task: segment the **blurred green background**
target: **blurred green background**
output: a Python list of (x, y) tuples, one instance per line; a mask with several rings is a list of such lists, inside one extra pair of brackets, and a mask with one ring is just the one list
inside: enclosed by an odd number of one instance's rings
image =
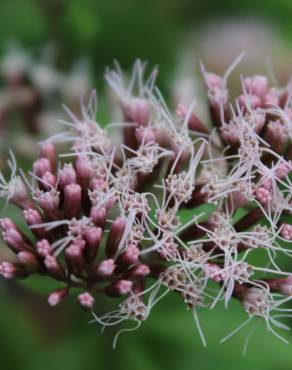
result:
[[(92, 74), (92, 87), (101, 86), (105, 67), (116, 59), (127, 69), (137, 57), (150, 61), (150, 65), (159, 65), (160, 72), (159, 83), (169, 97), (174, 89), (179, 89), (180, 74), (192, 74), (195, 69), (197, 58), (201, 58), (214, 69), (221, 72), (240, 51), (247, 51), (246, 69), (256, 72), (265, 68), (265, 56), (271, 57), (278, 79), (283, 80), (291, 73), (292, 49), (292, 4), (291, 0), (168, 0), (69, 0), (0, 0), (0, 55), (4, 53), (9, 42), (16, 41), (26, 50), (37, 58), (45, 44), (53, 45), (55, 52), (55, 66), (67, 73), (78, 58), (87, 58)], [(219, 307), (212, 311), (200, 310), (201, 322), (207, 337), (208, 347), (202, 348), (191, 314), (177, 297), (169, 296), (155, 308), (151, 317), (137, 332), (121, 335), (116, 351), (112, 351), (113, 329), (101, 335), (99, 326), (87, 324), (90, 314), (81, 311), (72, 299), (53, 310), (46, 305), (46, 296), (51, 287), (46, 283), (29, 279), (24, 285), (0, 283), (0, 326), (1, 370), (52, 370), (60, 369), (81, 370), (99, 369), (140, 370), (198, 370), (292, 369), (292, 346), (284, 344), (266, 332), (264, 326), (260, 324), (251, 339), (247, 355), (242, 356), (244, 342), (251, 326), (224, 344), (218, 342), (246, 318), (238, 302), (233, 302), (229, 310)], [(105, 302), (100, 302), (101, 311)]]

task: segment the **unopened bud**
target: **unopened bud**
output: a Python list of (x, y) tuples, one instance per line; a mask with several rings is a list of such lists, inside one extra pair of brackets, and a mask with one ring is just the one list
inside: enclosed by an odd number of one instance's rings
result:
[(119, 257), (119, 260), (121, 263), (129, 265), (134, 264), (138, 262), (139, 258), (140, 251), (136, 244), (131, 244), (123, 251)]
[(126, 219), (121, 217), (118, 217), (113, 223), (111, 227), (110, 232), (108, 236), (106, 247), (106, 252), (107, 256), (111, 257), (112, 256), (116, 253), (117, 249), (123, 235), (126, 225)]
[(52, 248), (48, 240), (44, 239), (39, 241), (36, 243), (36, 248), (37, 252), (40, 256), (44, 258), (51, 254), (52, 252)]
[(81, 208), (81, 204), (82, 192), (80, 185), (72, 183), (73, 184), (66, 185), (66, 186), (64, 190), (64, 214), (66, 218), (71, 219), (78, 216), (80, 212)]
[(100, 262), (100, 263), (95, 270), (95, 273), (99, 276), (103, 278), (108, 277), (112, 275), (114, 271), (116, 266), (114, 260), (112, 259), (107, 259)]
[(95, 301), (93, 296), (89, 293), (87, 292), (85, 292), (78, 295), (78, 301), (81, 306), (86, 309), (88, 309), (88, 310), (93, 308), (94, 304)]
[(133, 284), (131, 281), (127, 280), (119, 280), (106, 287), (105, 291), (109, 296), (116, 297), (122, 296), (127, 294), (131, 291)]
[(85, 252), (85, 256), (90, 262), (94, 259), (97, 254), (102, 235), (102, 229), (98, 227), (92, 227), (83, 234), (83, 237), (86, 242)]
[(59, 304), (68, 294), (68, 289), (66, 288), (61, 288), (52, 292), (48, 297), (48, 302), (50, 306), (55, 306)]
[(144, 264), (139, 264), (129, 269), (131, 270), (127, 271), (127, 277), (133, 279), (143, 279), (146, 277), (150, 274), (150, 269), (148, 265)]
[(65, 164), (63, 170), (62, 168), (59, 172), (59, 185), (61, 189), (65, 188), (65, 186), (71, 184), (75, 184), (76, 182), (76, 172), (74, 168), (73, 168), (71, 164)]
[(44, 263), (46, 267), (48, 272), (57, 279), (61, 279), (61, 280), (65, 278), (65, 272), (63, 268), (55, 256), (49, 255), (48, 254), (45, 258)]

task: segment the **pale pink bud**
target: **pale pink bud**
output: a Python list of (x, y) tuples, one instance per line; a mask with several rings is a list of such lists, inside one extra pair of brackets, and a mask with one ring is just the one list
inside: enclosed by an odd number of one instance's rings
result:
[(8, 262), (5, 261), (5, 262), (0, 263), (0, 275), (1, 275), (6, 279), (11, 279), (24, 277), (27, 275), (22, 267), (12, 263)]
[(86, 309), (92, 309), (95, 301), (93, 296), (90, 293), (86, 292), (85, 292), (78, 295), (78, 301), (81, 306)]
[(40, 256), (44, 258), (51, 254), (52, 250), (52, 248), (48, 240), (44, 239), (39, 241), (36, 243), (36, 248), (37, 252)]
[(95, 208), (97, 207), (92, 207), (90, 213), (90, 218), (91, 218), (95, 225), (103, 229), (105, 224), (106, 219), (107, 211), (105, 207)]
[(156, 138), (155, 130), (153, 128), (140, 126), (141, 127), (136, 128), (135, 131), (135, 135), (137, 140), (139, 144), (144, 143), (142, 144), (147, 144), (153, 142), (155, 142)]
[(59, 193), (54, 190), (50, 190), (52, 191), (44, 192), (39, 192), (35, 195), (35, 199), (38, 204), (43, 210), (45, 214), (48, 219), (56, 219), (59, 217), (59, 213), (58, 209), (60, 200)]
[(39, 268), (40, 267), (39, 262), (35, 255), (33, 253), (26, 251), (22, 251), (24, 252), (20, 252), (17, 254), (17, 258), (21, 264), (25, 265), (24, 266), (30, 270), (34, 270)]
[(112, 259), (108, 259), (104, 260), (98, 265), (96, 269), (96, 273), (101, 277), (107, 277), (112, 275), (114, 271), (116, 266), (114, 260)]
[(250, 108), (253, 109), (259, 108), (261, 105), (261, 100), (258, 96), (249, 94), (243, 94), (238, 97), (238, 102), (240, 107), (243, 108), (248, 111)]
[(256, 75), (252, 77), (248, 77), (244, 79), (244, 86), (248, 93), (255, 95), (261, 98), (262, 99), (267, 94), (268, 90), (268, 80), (266, 76)]
[(131, 291), (133, 284), (131, 281), (127, 280), (119, 280), (115, 282), (114, 282), (109, 286), (105, 290), (108, 295), (113, 297), (125, 295), (129, 293)]
[(11, 228), (17, 230), (17, 228), (15, 224), (11, 219), (7, 218), (1, 218), (0, 221), (0, 226), (3, 231), (6, 231)]
[(59, 184), (60, 188), (65, 188), (65, 186), (71, 184), (75, 184), (76, 182), (76, 172), (74, 168), (73, 168), (71, 164), (65, 164), (63, 170), (62, 168), (59, 172)]
[(24, 218), (26, 222), (29, 226), (32, 225), (36, 225), (42, 223), (42, 218), (40, 214), (36, 209), (30, 209), (32, 208), (25, 210), (24, 209), (23, 214)]
[(139, 264), (135, 266), (134, 266), (128, 271), (127, 272), (127, 277), (133, 279), (143, 279), (150, 274), (150, 269), (148, 265), (144, 264)]
[(81, 203), (82, 193), (81, 186), (73, 183), (66, 186), (64, 190), (64, 214), (66, 218), (71, 219), (75, 217), (77, 217), (80, 212), (81, 208)]
[(90, 180), (93, 175), (93, 169), (90, 161), (86, 156), (78, 155), (75, 162), (75, 168), (77, 176), (78, 183), (80, 184), (83, 189), (87, 188)]
[(129, 265), (134, 264), (138, 262), (139, 258), (140, 251), (136, 244), (130, 244), (119, 257), (119, 262), (120, 260), (123, 264), (127, 264)]
[(48, 191), (56, 186), (57, 180), (55, 175), (48, 171), (42, 176), (42, 182), (41, 184), (44, 189)]
[(67, 265), (69, 269), (74, 275), (79, 276), (80, 276), (85, 266), (85, 263), (83, 255), (83, 251), (85, 247), (85, 241), (80, 239), (79, 240), (75, 240), (70, 246), (66, 248), (65, 253), (65, 257)]
[(281, 230), (280, 232), (283, 238), (287, 240), (292, 240), (292, 225), (290, 224), (282, 224)]
[(264, 106), (267, 108), (272, 107), (279, 106), (280, 100), (278, 91), (274, 88), (272, 88), (266, 95), (264, 98)]
[(91, 180), (89, 186), (90, 190), (93, 191), (97, 189), (102, 191), (106, 189), (107, 185), (107, 182), (104, 180), (99, 178), (95, 178)]
[(21, 234), (17, 229), (13, 228), (10, 228), (5, 231), (2, 234), (4, 242), (15, 252), (26, 250), (26, 246), (23, 238)]
[(282, 151), (285, 143), (288, 139), (288, 136), (284, 126), (280, 121), (281, 120), (276, 120), (274, 121), (270, 121), (267, 126), (266, 135), (266, 140), (271, 144), (273, 149), (277, 151)]
[(57, 258), (51, 255), (47, 255), (45, 258), (44, 263), (46, 267), (48, 272), (57, 279), (64, 279), (65, 277), (65, 272), (63, 268), (59, 262), (58, 262)]
[(91, 227), (90, 229), (86, 231), (83, 235), (83, 237), (86, 243), (85, 251), (85, 255), (88, 260), (90, 261), (94, 259), (98, 251), (102, 235), (102, 229), (98, 227)]
[(40, 155), (43, 159), (44, 158), (48, 159), (51, 165), (51, 167), (54, 171), (55, 167), (56, 161), (56, 152), (54, 144), (50, 142), (46, 142), (42, 144), (41, 149)]
[(147, 100), (142, 98), (133, 98), (126, 104), (122, 104), (122, 109), (126, 120), (140, 124), (146, 126), (150, 119), (150, 108), (149, 104)]
[(68, 293), (68, 289), (66, 288), (61, 288), (56, 290), (51, 293), (50, 294), (48, 298), (48, 302), (50, 306), (55, 306), (59, 304), (67, 295)]
[(111, 227), (110, 232), (108, 236), (106, 247), (106, 255), (110, 257), (114, 255), (118, 247), (120, 241), (123, 235), (126, 225), (126, 219), (121, 217), (119, 217), (114, 221)]
[(33, 171), (38, 177), (42, 178), (43, 175), (47, 172), (52, 172), (53, 169), (52, 169), (50, 161), (46, 158), (38, 158), (33, 164)]
[(257, 199), (261, 204), (265, 205), (272, 200), (272, 197), (270, 191), (264, 188), (264, 187), (260, 187), (255, 190), (255, 194)]
[(286, 162), (282, 162), (277, 165), (275, 171), (276, 176), (280, 179), (282, 179), (286, 178), (288, 174), (292, 169), (292, 162), (290, 161), (284, 161)]
[[(201, 121), (192, 111), (189, 117), (188, 126), (189, 129), (194, 131), (208, 133), (208, 131), (207, 129)], [(181, 103), (177, 106), (176, 111), (176, 113), (178, 117), (179, 117), (181, 121), (185, 121), (186, 118), (188, 114), (188, 107)]]
[(209, 72), (205, 74), (206, 83), (207, 87), (211, 89), (218, 88), (222, 88), (223, 84), (223, 80), (222, 79), (219, 75), (213, 73), (209, 73)]

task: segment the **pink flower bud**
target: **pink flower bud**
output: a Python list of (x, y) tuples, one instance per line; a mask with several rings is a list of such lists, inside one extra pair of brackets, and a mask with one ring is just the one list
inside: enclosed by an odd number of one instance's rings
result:
[(85, 292), (78, 295), (78, 301), (81, 306), (86, 309), (92, 309), (95, 301), (93, 296), (90, 293), (86, 292)]
[(83, 235), (84, 240), (86, 241), (85, 254), (85, 255), (88, 260), (88, 261), (92, 261), (95, 257), (98, 251), (102, 235), (102, 229), (98, 227), (92, 227), (86, 231)]
[(41, 147), (41, 151), (40, 156), (43, 158), (47, 158), (45, 159), (49, 160), (51, 167), (54, 171), (56, 163), (56, 152), (54, 144), (50, 142), (44, 142)]
[(44, 239), (39, 241), (36, 243), (36, 248), (37, 252), (40, 256), (44, 258), (51, 254), (52, 250), (52, 248), (48, 240)]
[(119, 261), (124, 264), (130, 265), (134, 264), (138, 262), (139, 258), (140, 251), (136, 244), (130, 244), (125, 250), (119, 257)]
[(91, 178), (93, 175), (93, 169), (90, 161), (86, 156), (78, 155), (75, 162), (75, 168), (77, 176), (77, 180), (80, 185), (83, 189), (87, 188)]
[(72, 183), (73, 184), (66, 185), (66, 186), (64, 190), (64, 214), (66, 218), (71, 219), (78, 216), (80, 212), (81, 208), (81, 204), (82, 192), (80, 185)]
[(282, 224), (281, 230), (280, 232), (283, 238), (287, 240), (292, 240), (292, 225), (290, 224)]
[(106, 189), (107, 185), (107, 182), (104, 180), (99, 178), (95, 178), (91, 180), (89, 186), (90, 190), (93, 191), (97, 189), (102, 191)]
[(123, 104), (122, 107), (126, 122), (127, 121), (133, 122), (146, 126), (150, 119), (150, 107), (148, 102), (146, 99), (138, 98), (133, 98), (127, 104)]
[(259, 187), (255, 190), (255, 194), (257, 199), (261, 204), (265, 205), (272, 200), (272, 196), (269, 190), (268, 190), (263, 187)]
[(40, 266), (38, 259), (36, 257), (33, 253), (26, 251), (22, 251), (24, 252), (20, 252), (17, 254), (17, 258), (21, 264), (22, 264), (28, 269), (31, 271), (38, 269)]
[(255, 95), (262, 99), (264, 98), (268, 91), (268, 80), (266, 76), (256, 75), (255, 76), (246, 78), (244, 80), (244, 86), (247, 92), (251, 94)]
[(110, 232), (108, 236), (106, 247), (106, 255), (110, 257), (114, 255), (117, 249), (124, 232), (126, 225), (126, 221), (124, 218), (120, 217), (114, 221), (111, 227)]
[(42, 177), (42, 188), (43, 188), (47, 191), (48, 191), (56, 186), (57, 180), (55, 175), (50, 172), (47, 171)]
[(105, 289), (105, 291), (109, 296), (116, 297), (128, 294), (131, 291), (133, 284), (131, 281), (127, 280), (119, 280), (115, 282), (114, 282)]
[[(188, 128), (191, 130), (199, 132), (208, 133), (208, 130), (197, 116), (192, 112), (191, 113), (189, 117), (188, 126)], [(177, 107), (176, 112), (177, 116), (179, 117), (181, 121), (185, 121), (186, 118), (188, 113), (188, 109), (184, 104), (180, 103)]]
[(238, 99), (239, 106), (247, 111), (250, 109), (255, 109), (260, 107), (261, 105), (261, 100), (258, 96), (249, 94), (247, 95), (243, 94), (239, 96)]
[(42, 223), (42, 218), (40, 214), (36, 209), (30, 209), (32, 208), (25, 210), (24, 209), (23, 214), (24, 218), (26, 222), (29, 226), (34, 225), (36, 225)]
[(147, 144), (153, 142), (155, 142), (156, 136), (155, 131), (153, 128), (140, 126), (141, 127), (136, 128), (135, 131), (135, 135), (137, 140), (139, 144), (144, 143), (142, 144)]
[(218, 88), (222, 88), (223, 84), (223, 80), (222, 79), (219, 75), (212, 73), (206, 73), (205, 75), (206, 83), (207, 87), (211, 89)]
[(15, 252), (26, 250), (26, 247), (25, 242), (21, 234), (17, 229), (13, 228), (10, 228), (5, 231), (2, 234), (4, 242)]
[(61, 189), (65, 188), (65, 186), (71, 184), (75, 184), (76, 182), (76, 172), (74, 168), (73, 168), (71, 164), (65, 164), (63, 170), (62, 168), (59, 172), (59, 185)]
[(97, 207), (92, 207), (90, 211), (90, 217), (96, 226), (97, 226), (103, 229), (105, 224), (106, 219), (107, 211), (105, 207), (95, 208)]
[(68, 289), (66, 288), (61, 288), (56, 290), (51, 293), (50, 294), (48, 298), (48, 302), (50, 306), (55, 306), (59, 304), (68, 294)]
[(280, 179), (285, 179), (289, 173), (292, 169), (292, 162), (290, 161), (284, 161), (286, 162), (282, 162), (277, 165), (275, 171), (276, 176)]
[(74, 275), (79, 276), (81, 275), (83, 270), (85, 266), (85, 262), (84, 260), (83, 253), (85, 246), (85, 241), (80, 239), (79, 240), (75, 240), (70, 246), (66, 248), (65, 253), (65, 257), (68, 268)]
[(114, 271), (116, 266), (114, 260), (112, 259), (105, 259), (107, 260), (103, 260), (97, 267), (95, 271), (96, 271), (97, 275), (104, 278), (104, 277), (108, 277), (112, 275)]
[(17, 228), (15, 224), (11, 219), (7, 218), (1, 218), (0, 221), (0, 226), (3, 231), (6, 231), (11, 228), (17, 230)]
[(47, 172), (52, 172), (53, 169), (52, 169), (50, 161), (46, 158), (40, 158), (36, 160), (33, 165), (33, 171), (38, 177), (42, 178), (43, 175)]
[(5, 262), (0, 263), (0, 275), (1, 275), (6, 279), (11, 279), (24, 277), (27, 275), (22, 267), (12, 263), (4, 261)]
[(265, 134), (265, 138), (268, 143), (271, 144), (272, 148), (278, 152), (282, 152), (284, 147), (285, 142), (288, 140), (288, 136), (286, 130), (284, 126), (281, 122), (280, 120), (273, 120), (275, 121), (270, 121), (267, 126), (267, 129)]
[(133, 279), (143, 279), (150, 274), (150, 269), (148, 265), (144, 264), (139, 264), (129, 269), (131, 270), (127, 271), (127, 277)]
[(265, 95), (264, 100), (264, 107), (267, 108), (278, 106), (280, 101), (279, 94), (277, 90), (273, 88)]
[(60, 263), (58, 261), (56, 257), (51, 255), (47, 255), (45, 258), (44, 263), (46, 267), (48, 272), (57, 279), (64, 279), (66, 275), (64, 270)]
[(38, 205), (42, 208), (44, 212), (46, 217), (51, 220), (58, 219), (59, 215), (59, 210), (58, 210), (60, 199), (59, 194), (60, 193), (54, 190), (50, 190), (52, 191), (42, 192), (37, 192), (35, 196), (35, 199)]

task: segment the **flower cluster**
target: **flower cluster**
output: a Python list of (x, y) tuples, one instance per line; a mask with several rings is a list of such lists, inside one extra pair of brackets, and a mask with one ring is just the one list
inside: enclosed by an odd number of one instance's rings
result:
[[(79, 293), (77, 300), (81, 306), (92, 311), (95, 321), (107, 326), (129, 319), (136, 322), (138, 327), (148, 317), (154, 305), (170, 292), (180, 295), (186, 306), (192, 310), (203, 344), (205, 340), (197, 315), (198, 307), (213, 308), (222, 300), (227, 308), (232, 298), (239, 300), (248, 317), (244, 325), (257, 316), (265, 320), (268, 330), (279, 336), (277, 329), (287, 327), (277, 319), (289, 315), (290, 309), (284, 306), (292, 294), (292, 274), (281, 270), (277, 256), (291, 257), (292, 226), (289, 222), (292, 208), (292, 184), (288, 174), (292, 168), (292, 126), (291, 81), (284, 87), (271, 87), (266, 76), (254, 76), (241, 79), (242, 93), (231, 101), (227, 84), (228, 78), (239, 61), (239, 57), (228, 69), (223, 77), (208, 72), (201, 66), (207, 92), (206, 102), (210, 112), (210, 125), (206, 124), (197, 116), (195, 103), (188, 108), (182, 101), (172, 115), (155, 83), (156, 69), (145, 79), (146, 65), (139, 61), (135, 63), (131, 78), (126, 80), (119, 68), (106, 73), (106, 80), (116, 94), (121, 108), (122, 118), (120, 122), (108, 124), (104, 128), (96, 122), (96, 94), (92, 93), (87, 106), (83, 103), (81, 119), (67, 109), (70, 122), (65, 123), (69, 129), (52, 137), (41, 144), (40, 157), (35, 161), (29, 174), (17, 173), (16, 163), (12, 154), (9, 163), (12, 173), (10, 179), (0, 178), (0, 196), (22, 208), (24, 219), (32, 234), (28, 237), (10, 218), (2, 218), (0, 222), (4, 242), (16, 255), (16, 261), (0, 263), (0, 273), (5, 278), (24, 278), (32, 274), (46, 275), (56, 280), (56, 289), (48, 297), (49, 305), (56, 306), (76, 289)], [(95, 298), (98, 293), (121, 298), (113, 311), (101, 315), (95, 313)], [(59, 142), (70, 144), (69, 153), (62, 153), (57, 161), (56, 148)], [(254, 259), (254, 253), (261, 256)]]

